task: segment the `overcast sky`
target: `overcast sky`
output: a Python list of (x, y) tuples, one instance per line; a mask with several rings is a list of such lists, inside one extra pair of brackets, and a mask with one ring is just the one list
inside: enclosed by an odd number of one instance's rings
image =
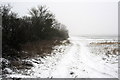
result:
[(75, 35), (84, 35), (88, 34), (95, 35), (113, 35), (118, 34), (118, 0), (32, 0), (28, 2), (28, 0), (27, 1), (23, 0), (15, 2), (17, 1), (13, 0), (0, 0), (3, 1), (10, 2), (10, 3), (13, 7), (13, 11), (18, 12), (20, 16), (26, 15), (28, 14), (28, 10), (32, 7), (35, 7), (39, 5), (46, 5), (49, 9), (51, 12), (55, 14), (57, 20), (62, 23), (66, 25), (70, 33), (70, 34)]

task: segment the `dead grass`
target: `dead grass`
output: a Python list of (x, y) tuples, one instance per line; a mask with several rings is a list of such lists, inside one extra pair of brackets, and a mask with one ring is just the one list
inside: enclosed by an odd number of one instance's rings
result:
[(69, 43), (68, 39), (65, 43), (61, 43), (63, 42), (59, 40), (43, 40), (41, 41), (33, 42), (29, 42), (21, 46), (22, 48), (21, 53), (20, 51), (22, 58), (29, 58), (37, 56), (41, 56), (42, 57), (48, 54), (51, 54), (52, 50), (53, 52), (53, 47), (57, 45), (59, 45)]
[(91, 44), (89, 45), (93, 52), (92, 53), (100, 54), (101, 53), (105, 53), (107, 56), (112, 55), (119, 55), (120, 54), (119, 45), (120, 47), (120, 42), (91, 42), (93, 43), (89, 43)]
[(98, 43), (89, 43), (91, 44), (102, 45), (100, 44), (111, 45), (116, 44), (120, 44), (120, 42), (100, 42)]
[(29, 62), (25, 61), (27, 62), (23, 61), (11, 61), (11, 64), (13, 65), (11, 65), (14, 69), (14, 67), (18, 69), (18, 70), (23, 69), (29, 69), (34, 66), (33, 65), (33, 64)]
[(35, 57), (36, 55), (43, 56), (45, 55), (43, 54), (50, 54), (52, 50), (52, 47), (58, 44), (57, 42), (53, 41), (45, 41), (47, 40), (43, 41), (31, 42), (29, 42), (21, 46), (22, 48), (22, 52), (24, 56), (22, 57), (26, 58)]

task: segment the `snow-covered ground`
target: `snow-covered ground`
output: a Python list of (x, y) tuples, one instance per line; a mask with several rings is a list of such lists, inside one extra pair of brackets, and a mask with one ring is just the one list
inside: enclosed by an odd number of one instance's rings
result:
[[(95, 51), (91, 50), (95, 48), (88, 48), (91, 46), (87, 46), (92, 42), (97, 42), (105, 41), (105, 39), (99, 40), (101, 39), (89, 39), (77, 37), (72, 37), (68, 40), (70, 40), (71, 44), (66, 46), (56, 46), (55, 49), (51, 55), (47, 56), (44, 58), (39, 57), (39, 58), (27, 60), (30, 61), (33, 63), (34, 67), (33, 67), (29, 70), (24, 70), (22, 74), (15, 73), (11, 74), (8, 74), (7, 77), (24, 78), (118, 78), (118, 55), (113, 55), (110, 57), (105, 57), (107, 56), (103, 53), (99, 54), (96, 55), (97, 51), (97, 49), (95, 53)], [(61, 49), (61, 51), (57, 51), (56, 49)], [(103, 59), (104, 57), (105, 59), (105, 60)], [(113, 41), (115, 40), (110, 40)], [(93, 54), (92, 52), (93, 51)]]

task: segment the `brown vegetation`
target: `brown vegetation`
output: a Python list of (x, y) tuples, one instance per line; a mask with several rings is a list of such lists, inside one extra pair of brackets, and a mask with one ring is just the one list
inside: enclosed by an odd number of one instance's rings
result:
[(103, 44), (108, 45), (106, 44), (110, 45), (115, 44), (120, 44), (120, 42), (101, 42), (97, 43), (91, 43), (89, 44), (94, 44), (99, 45)]
[(119, 45), (120, 47), (120, 42), (93, 42), (91, 43), (90, 44), (90, 48), (94, 48), (92, 50), (96, 52), (93, 52), (97, 54), (104, 53), (108, 56), (111, 55), (119, 55), (120, 54)]
[(22, 49), (21, 53), (23, 58), (28, 58), (38, 56), (42, 56), (40, 57), (47, 55), (45, 54), (50, 54), (53, 49), (54, 46), (62, 44), (59, 42), (61, 41), (55, 40), (41, 40), (43, 41), (31, 42), (27, 42), (26, 44), (22, 45)]

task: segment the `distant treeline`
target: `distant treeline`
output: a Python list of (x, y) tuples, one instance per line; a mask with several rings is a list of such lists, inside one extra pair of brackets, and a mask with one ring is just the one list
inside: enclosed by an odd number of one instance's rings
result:
[(29, 15), (27, 16), (19, 17), (17, 13), (16, 13), (11, 10), (11, 6), (9, 5), (1, 5), (0, 8), (0, 12), (2, 15), (2, 49), (3, 54), (9, 49), (13, 49), (18, 50), (20, 49), (20, 45), (26, 43), (26, 42), (30, 42), (44, 40), (49, 40), (53, 39), (57, 40), (60, 39), (58, 40), (63, 40), (68, 38), (68, 29), (67, 31), (66, 26), (58, 22), (55, 18), (54, 14), (53, 14), (44, 6), (39, 6), (36, 8), (31, 8), (29, 11)]

